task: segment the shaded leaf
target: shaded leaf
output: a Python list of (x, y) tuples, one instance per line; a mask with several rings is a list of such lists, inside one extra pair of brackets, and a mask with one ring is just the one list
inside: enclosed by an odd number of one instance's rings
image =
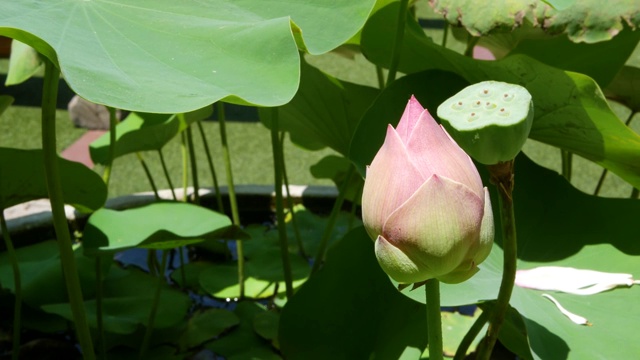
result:
[(187, 326), (180, 339), (180, 345), (183, 350), (189, 349), (200, 345), (208, 341), (212, 340), (226, 330), (239, 324), (240, 320), (235, 314), (227, 310), (221, 309), (209, 309), (204, 311), (195, 313), (188, 321)]
[(13, 103), (14, 99), (13, 97), (6, 95), (0, 95), (0, 115)]
[(361, 0), (337, 3), (329, 0), (306, 2), (289, 1), (268, 3), (254, 0), (236, 1), (219, 0), (206, 2), (191, 0), (178, 4), (169, 0), (141, 0), (132, 4), (127, 1), (74, 1), (58, 0), (45, 3), (26, 1), (3, 2), (0, 8), (0, 34), (20, 40), (59, 64), (70, 87), (81, 96), (93, 102), (127, 110), (167, 113), (179, 113), (197, 109), (221, 99), (271, 106), (281, 105), (289, 101), (297, 89), (299, 56), (292, 30), (304, 41), (304, 46), (311, 53), (323, 53), (336, 47), (354, 35), (363, 24), (373, 4), (374, 0)]
[[(328, 179), (332, 180), (338, 189), (341, 189), (346, 179), (347, 173), (351, 166), (353, 166), (352, 162), (347, 158), (333, 155), (327, 155), (318, 162), (310, 167), (310, 171), (313, 177), (319, 179)], [(346, 191), (345, 199), (359, 204), (360, 202), (361, 192), (364, 185), (363, 177), (355, 175), (357, 176), (352, 176), (347, 188)]]
[(282, 353), (288, 359), (365, 359), (373, 357), (383, 359), (398, 359), (402, 354), (413, 353), (417, 359), (426, 346), (426, 320), (425, 307), (398, 294), (376, 262), (372, 243), (362, 226), (350, 232), (328, 252), (325, 266), (308, 281), (286, 305), (281, 313), (279, 335)]
[(640, 68), (629, 66), (624, 66), (620, 71), (615, 78), (604, 91), (606, 96), (611, 99), (619, 102), (630, 108), (634, 112), (640, 112)]
[[(45, 180), (43, 153), (41, 149), (27, 150), (8, 148), (0, 148), (0, 209), (4, 209), (17, 204), (36, 199), (48, 198), (48, 192)], [(82, 164), (58, 158), (62, 188), (65, 203), (72, 205), (81, 211), (87, 212), (101, 208), (105, 203), (107, 196), (107, 190), (103, 180), (93, 171)]]
[[(344, 155), (348, 153), (349, 145), (353, 133), (361, 116), (378, 94), (378, 90), (373, 88), (337, 80), (305, 62), (302, 61), (300, 89), (289, 103), (279, 108), (279, 124), (280, 130), (289, 132), (291, 136), (291, 141), (307, 149), (316, 150), (329, 147)], [(271, 113), (267, 110), (261, 108), (260, 115), (261, 120), (267, 127), (271, 126)]]

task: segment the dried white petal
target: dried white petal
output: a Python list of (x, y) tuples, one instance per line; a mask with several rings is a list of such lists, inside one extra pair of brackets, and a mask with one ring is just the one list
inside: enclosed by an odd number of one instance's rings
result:
[(632, 274), (599, 272), (592, 270), (553, 266), (545, 266), (526, 270), (517, 270), (515, 285), (525, 288), (550, 291), (559, 291), (579, 295), (591, 295), (612, 289), (621, 286), (632, 286), (635, 284), (640, 284), (640, 281), (634, 280)]
[(561, 313), (567, 317), (573, 322), (576, 324), (581, 325), (591, 326), (592, 324), (584, 317), (574, 314), (567, 310), (554, 298), (550, 295), (546, 294), (542, 294), (542, 296), (548, 299), (553, 302)]

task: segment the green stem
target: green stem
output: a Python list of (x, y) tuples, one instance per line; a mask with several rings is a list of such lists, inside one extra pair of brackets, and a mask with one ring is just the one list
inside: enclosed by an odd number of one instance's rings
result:
[(184, 263), (184, 246), (180, 246), (179, 248), (180, 264), (181, 287), (183, 290), (186, 286), (186, 274), (184, 268), (185, 264)]
[[(594, 191), (594, 195), (598, 195), (603, 185), (603, 183), (608, 173), (608, 169), (603, 169), (602, 173), (600, 177), (595, 190)], [(633, 118), (637, 112), (633, 111), (631, 111), (625, 122), (625, 126), (629, 126)]]
[(473, 51), (475, 47), (479, 40), (479, 38), (471, 35), (469, 34), (467, 39), (467, 43), (466, 48), (464, 54), (467, 57), (473, 57)]
[(379, 89), (384, 89), (385, 87), (385, 82), (383, 70), (379, 65), (376, 65), (376, 72), (378, 83)]
[(443, 343), (442, 330), (441, 315), (440, 302), (439, 281), (435, 278), (426, 281), (425, 285), (426, 301), (427, 324), (428, 330), (428, 338), (429, 360), (443, 360)]
[(214, 187), (218, 209), (219, 213), (224, 213), (224, 208), (221, 195), (218, 181), (217, 176), (211, 154), (207, 139), (201, 121), (197, 121), (196, 123), (201, 136), (210, 171), (211, 173)]
[(116, 113), (115, 109), (111, 107), (107, 107), (110, 115), (110, 119), (109, 138), (110, 139), (109, 146), (109, 153), (107, 163), (105, 166), (103, 174), (103, 179), (108, 189), (110, 179), (112, 170), (113, 162), (115, 158), (116, 150), (116, 128), (117, 120)]
[(449, 23), (445, 20), (443, 31), (443, 36), (441, 45), (442, 47), (446, 47), (447, 42), (448, 38), (448, 35), (450, 27)]
[(141, 347), (139, 355), (139, 359), (146, 359), (146, 355), (149, 345), (154, 326), (155, 320), (159, 305), (161, 292), (164, 284), (166, 281), (165, 276), (165, 272), (167, 260), (168, 251), (163, 250), (162, 254), (162, 258), (160, 268), (157, 274), (158, 281), (148, 319), (145, 333)]
[(387, 76), (386, 85), (388, 85), (395, 80), (396, 75), (400, 60), (401, 55), (405, 29), (407, 16), (408, 6), (408, 0), (400, 0), (396, 31), (395, 36), (392, 52), (392, 56)]
[(288, 207), (291, 217), (291, 222), (293, 226), (294, 232), (296, 238), (296, 242), (298, 246), (300, 255), (306, 259), (307, 255), (304, 249), (302, 238), (298, 225), (294, 208), (294, 203), (290, 193), (290, 186), (287, 173), (284, 152), (285, 132), (281, 132), (280, 137), (280, 142), (282, 158), (281, 160), (282, 172), (285, 187), (287, 195), (287, 201)]
[(171, 191), (174, 201), (177, 201), (177, 196), (175, 192), (174, 186), (172, 182), (171, 177), (162, 152), (162, 148), (157, 150), (159, 157), (164, 175), (167, 181), (169, 187)]
[(182, 202), (188, 202), (188, 193), (187, 195), (188, 187), (188, 156), (187, 141), (185, 132), (181, 132), (181, 144), (182, 166), (182, 181), (183, 197)]
[(95, 360), (95, 355), (85, 311), (83, 297), (70, 234), (64, 209), (64, 199), (60, 179), (59, 158), (57, 153), (55, 123), (59, 71), (49, 59), (44, 59), (45, 69), (42, 102), (42, 143), (46, 181), (52, 210), (53, 223), (59, 247), (60, 258), (69, 300), (79, 343), (81, 347), (84, 359)]
[(503, 246), (503, 262), (504, 260), (502, 279), (498, 296), (496, 303), (492, 311), (490, 323), (487, 332), (486, 338), (479, 351), (478, 360), (488, 360), (491, 354), (498, 337), (500, 329), (505, 318), (514, 285), (517, 265), (517, 248), (516, 227), (512, 195), (514, 183), (513, 160), (507, 162), (488, 166), (491, 176), (491, 182), (497, 186), (499, 197), (500, 215), (501, 217)]
[(561, 149), (561, 153), (562, 169), (561, 169), (563, 177), (568, 181), (571, 182), (572, 174), (572, 153), (566, 150)]
[[(224, 104), (222, 102), (218, 102), (216, 106), (218, 113), (218, 118), (220, 129), (221, 142), (223, 151), (229, 196), (233, 224), (240, 226), (240, 221), (238, 208), (234, 185), (229, 148), (227, 140), (226, 125), (224, 108)], [(238, 281), (240, 288), (240, 299), (244, 298), (245, 290), (245, 286), (244, 281), (245, 277), (244, 268), (244, 254), (242, 241), (237, 240), (236, 245), (238, 261)]]
[(104, 329), (103, 314), (103, 305), (104, 289), (103, 284), (102, 259), (101, 255), (95, 258), (96, 291), (96, 315), (98, 338), (98, 343), (100, 358), (104, 360), (106, 359), (106, 341)]
[(327, 225), (325, 228), (311, 272), (312, 274), (318, 271), (324, 259), (324, 255), (337, 220), (337, 218), (342, 207), (348, 186), (354, 173), (354, 166), (351, 165), (348, 170), (343, 183), (339, 190), (339, 192), (329, 217)]
[(640, 192), (637, 188), (633, 188), (630, 197), (632, 199), (638, 199), (640, 196)]
[(20, 351), (21, 325), (21, 312), (22, 298), (21, 275), (17, 257), (4, 216), (4, 209), (0, 209), (0, 227), (7, 251), (8, 258), (12, 268), (14, 284), (15, 297), (12, 348), (12, 360), (18, 360)]
[(192, 177), (194, 192), (194, 200), (195, 204), (200, 204), (199, 187), (199, 182), (197, 168), (197, 164), (192, 132), (191, 126), (188, 126), (186, 130), (187, 143), (188, 145), (191, 168)]
[(141, 165), (142, 166), (146, 176), (154, 193), (156, 200), (160, 200), (160, 198), (157, 187), (154, 181), (146, 162), (142, 156), (140, 152), (136, 152), (136, 155)]
[(453, 360), (464, 360), (469, 348), (488, 320), (490, 313), (489, 311), (482, 311), (481, 313), (472, 326), (467, 332), (461, 341), (457, 349)]
[(271, 132), (271, 136), (274, 165), (274, 172), (275, 180), (274, 180), (276, 199), (275, 198), (276, 208), (276, 214), (280, 243), (281, 257), (283, 268), (287, 298), (290, 299), (293, 295), (293, 285), (290, 261), (288, 247), (288, 243), (285, 218), (284, 213), (282, 186), (283, 175), (282, 171), (283, 159), (282, 148), (279, 133), (279, 126), (278, 109), (274, 106), (271, 110), (272, 117)]
[(352, 228), (354, 222), (357, 217), (356, 216), (357, 207), (358, 209), (357, 199), (361, 199), (363, 188), (363, 183), (362, 185), (358, 187), (356, 195), (354, 199), (353, 200), (350, 212), (350, 215), (348, 223), (348, 230), (349, 232)]

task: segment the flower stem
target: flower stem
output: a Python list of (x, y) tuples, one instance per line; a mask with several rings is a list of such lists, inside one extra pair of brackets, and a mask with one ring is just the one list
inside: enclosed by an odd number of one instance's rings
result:
[(109, 121), (110, 119), (109, 136), (110, 140), (109, 145), (109, 151), (108, 162), (104, 168), (103, 177), (104, 182), (108, 189), (114, 158), (115, 160), (116, 148), (116, 127), (117, 121), (115, 109), (111, 107), (107, 107), (110, 116)]
[(461, 341), (458, 347), (454, 356), (454, 360), (464, 360), (469, 348), (486, 323), (489, 317), (490, 313), (489, 311), (482, 311), (481, 313), (472, 326), (467, 332)]
[(489, 360), (494, 346), (497, 340), (499, 332), (505, 318), (515, 281), (517, 262), (517, 247), (516, 228), (512, 194), (514, 185), (513, 159), (511, 161), (488, 166), (491, 176), (491, 182), (497, 186), (499, 195), (500, 214), (502, 227), (503, 249), (504, 264), (501, 284), (497, 300), (492, 312), (490, 322), (485, 339), (485, 342), (481, 345), (477, 359), (482, 360)]
[[(227, 142), (226, 123), (225, 118), (224, 105), (221, 101), (215, 105), (218, 112), (218, 117), (220, 134), (226, 173), (227, 183), (233, 224), (239, 226), (240, 226), (239, 214), (233, 179), (229, 147)], [(244, 278), (245, 280), (244, 265), (244, 258), (243, 245), (242, 241), (237, 240), (236, 245), (238, 264), (238, 281), (240, 289), (240, 299), (244, 298), (245, 291)]]
[(4, 209), (0, 209), (0, 227), (7, 251), (8, 258), (12, 268), (14, 284), (14, 290), (15, 298), (14, 309), (12, 353), (12, 360), (18, 360), (20, 351), (21, 325), (21, 312), (22, 298), (21, 275), (17, 257), (4, 216)]
[(160, 200), (160, 198), (157, 187), (154, 181), (146, 162), (142, 156), (141, 152), (136, 152), (136, 155), (141, 165), (142, 166), (146, 176), (154, 193), (156, 200)]
[(296, 217), (297, 217), (294, 210), (294, 203), (290, 193), (290, 184), (289, 184), (284, 155), (285, 132), (280, 132), (280, 142), (282, 158), (281, 160), (282, 164), (282, 171), (285, 189), (286, 189), (288, 202), (287, 202), (291, 218), (291, 222), (293, 227), (297, 245), (299, 249), (299, 253), (303, 258), (307, 259), (307, 255), (304, 249), (302, 239)]
[(397, 21), (397, 26), (395, 36), (395, 40), (393, 46), (392, 53), (392, 57), (390, 62), (389, 71), (387, 75), (386, 86), (387, 86), (394, 81), (396, 76), (398, 67), (400, 62), (401, 52), (403, 42), (406, 23), (408, 7), (408, 0), (400, 0), (398, 16)]
[(217, 176), (211, 154), (207, 139), (201, 121), (196, 122), (202, 140), (209, 167), (212, 177), (214, 187), (216, 196), (216, 200), (218, 208), (218, 212), (224, 213), (224, 208), (221, 195), (218, 181)]
[(443, 343), (441, 318), (440, 299), (439, 282), (436, 278), (428, 280), (425, 284), (427, 321), (428, 331), (428, 338), (429, 360), (443, 360)]
[(76, 264), (70, 234), (64, 209), (64, 200), (60, 178), (59, 159), (56, 147), (56, 140), (55, 123), (58, 82), (60, 72), (49, 59), (44, 59), (45, 69), (42, 102), (42, 143), (46, 181), (52, 210), (53, 223), (59, 248), (61, 264), (77, 335), (84, 359), (93, 360), (95, 355), (85, 311), (78, 270)]
[(155, 324), (155, 320), (159, 305), (160, 297), (163, 286), (166, 282), (165, 276), (167, 260), (168, 251), (164, 250), (162, 252), (162, 258), (159, 270), (157, 273), (157, 284), (152, 302), (152, 304), (148, 319), (145, 333), (141, 347), (139, 355), (139, 359), (146, 359), (146, 354), (148, 350), (154, 325)]
[(195, 204), (200, 204), (199, 187), (199, 181), (198, 177), (196, 155), (193, 140), (192, 130), (190, 124), (186, 130), (187, 143), (188, 145), (190, 163), (191, 167), (192, 179), (194, 190), (194, 200)]
[(188, 192), (187, 194), (188, 186), (188, 156), (187, 141), (185, 132), (181, 132), (181, 144), (182, 166), (182, 183), (183, 195), (182, 202), (188, 202)]
[(271, 136), (274, 166), (275, 182), (274, 180), (276, 199), (275, 198), (276, 208), (276, 213), (280, 244), (281, 256), (283, 268), (286, 290), (286, 295), (289, 300), (293, 295), (293, 285), (290, 261), (289, 257), (287, 233), (284, 212), (282, 187), (283, 177), (282, 169), (283, 165), (283, 157), (281, 141), (279, 136), (278, 109), (274, 106), (271, 110)]
[(324, 255), (333, 231), (339, 213), (342, 208), (348, 187), (354, 172), (354, 167), (352, 164), (348, 169), (343, 183), (339, 190), (339, 192), (329, 217), (328, 222), (325, 228), (311, 272), (312, 274), (318, 271), (324, 259)]

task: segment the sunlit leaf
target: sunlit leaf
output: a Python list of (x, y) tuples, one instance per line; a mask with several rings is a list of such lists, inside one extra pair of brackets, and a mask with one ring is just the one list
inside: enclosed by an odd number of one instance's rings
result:
[(9, 67), (5, 83), (6, 86), (15, 85), (19, 84), (27, 80), (42, 68), (42, 60), (36, 50), (20, 41), (14, 40), (11, 44), (11, 55), (9, 61)]
[(145, 112), (180, 113), (197, 109), (221, 99), (271, 106), (281, 105), (289, 101), (296, 91), (299, 78), (299, 55), (293, 32), (308, 52), (316, 54), (324, 53), (340, 45), (359, 30), (373, 6), (374, 0), (335, 2), (330, 0), (269, 2), (257, 0), (232, 1), (224, 0), (196, 1), (144, 0), (132, 1), (77, 1), (57, 0), (44, 3), (22, 0), (5, 2), (0, 5), (0, 34), (20, 40), (59, 64), (66, 81), (75, 92), (90, 101), (118, 108)]

